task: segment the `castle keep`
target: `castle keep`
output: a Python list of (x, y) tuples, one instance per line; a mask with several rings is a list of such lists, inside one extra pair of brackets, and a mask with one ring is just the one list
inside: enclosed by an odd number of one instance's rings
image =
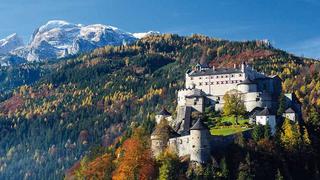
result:
[[(152, 145), (152, 149), (155, 156), (159, 154), (166, 147), (173, 149), (181, 156), (190, 155), (190, 161), (204, 163), (208, 161), (213, 147), (220, 145), (228, 141), (232, 141), (234, 136), (224, 137), (221, 144), (221, 137), (211, 135), (208, 127), (199, 118), (196, 122), (192, 122), (191, 114), (194, 112), (203, 113), (205, 108), (209, 106), (213, 107), (217, 111), (221, 111), (224, 105), (223, 97), (227, 93), (236, 93), (240, 95), (247, 111), (250, 115), (250, 122), (264, 125), (269, 124), (273, 133), (275, 132), (276, 124), (276, 118), (275, 113), (279, 104), (278, 100), (281, 93), (281, 79), (277, 76), (268, 76), (258, 72), (253, 68), (243, 62), (240, 66), (234, 65), (233, 68), (223, 68), (209, 67), (205, 65), (196, 65), (194, 69), (186, 72), (185, 79), (185, 88), (178, 91), (177, 104), (177, 115), (174, 120), (170, 113), (164, 109), (156, 116), (157, 123), (160, 123), (161, 119), (165, 119), (170, 123), (164, 127), (158, 128), (153, 132), (151, 137)], [(294, 107), (295, 110), (289, 108), (283, 116), (293, 119), (296, 112), (300, 113), (300, 108), (299, 104), (293, 101), (294, 95), (290, 94), (286, 94), (287, 104), (292, 104), (288, 107)], [(161, 137), (161, 133), (166, 133), (168, 137)]]

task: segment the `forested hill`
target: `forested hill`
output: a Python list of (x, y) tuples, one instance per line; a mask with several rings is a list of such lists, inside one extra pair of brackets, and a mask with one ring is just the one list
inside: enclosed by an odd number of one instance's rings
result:
[(154, 126), (154, 115), (162, 106), (166, 106), (171, 112), (175, 112), (176, 98), (176, 90), (183, 87), (185, 71), (197, 62), (220, 66), (228, 66), (245, 61), (251, 64), (257, 69), (271, 75), (277, 74), (284, 80), (283, 87), (284, 91), (294, 92), (303, 104), (305, 121), (309, 130), (314, 137), (318, 136), (320, 124), (318, 113), (320, 102), (318, 98), (320, 91), (319, 62), (295, 56), (274, 48), (264, 41), (258, 41), (236, 42), (214, 39), (198, 35), (188, 37), (166, 34), (146, 37), (130, 45), (113, 47), (109, 46), (95, 50), (91, 53), (54, 63), (6, 68), (1, 68), (0, 77), (1, 91), (6, 91), (5, 95), (0, 98), (0, 179), (20, 179), (24, 177), (32, 179), (52, 179), (63, 176), (66, 169), (70, 167), (85, 155), (96, 156), (112, 149), (109, 145), (121, 144), (133, 127), (141, 125), (150, 133)]

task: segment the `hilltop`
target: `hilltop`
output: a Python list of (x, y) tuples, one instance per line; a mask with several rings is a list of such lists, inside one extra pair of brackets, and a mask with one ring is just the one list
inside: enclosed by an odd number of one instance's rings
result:
[[(1, 97), (0, 106), (0, 144), (2, 148), (0, 152), (1, 159), (0, 164), (0, 178), (9, 178), (29, 177), (33, 179), (39, 179), (46, 177), (51, 179), (56, 176), (62, 177), (66, 169), (86, 155), (92, 159), (120, 145), (129, 135), (135, 125), (143, 125), (149, 134), (153, 130), (155, 113), (165, 105), (172, 113), (176, 105), (176, 90), (183, 87), (185, 71), (197, 63), (207, 63), (218, 67), (229, 66), (246, 61), (260, 71), (270, 75), (279, 75), (283, 80), (283, 90), (294, 92), (302, 103), (304, 118), (308, 127), (314, 136), (318, 135), (319, 121), (309, 118), (310, 111), (317, 111), (320, 105), (318, 100), (320, 84), (319, 74), (316, 70), (320, 65), (318, 61), (295, 56), (275, 48), (263, 41), (252, 41), (238, 42), (215, 39), (199, 35), (187, 37), (166, 34), (147, 36), (129, 45), (111, 46), (106, 46), (96, 49), (92, 52), (63, 60), (58, 62), (48, 62), (12, 67), (2, 67), (0, 74), (0, 83), (6, 95)], [(114, 144), (108, 148), (102, 148), (101, 144), (105, 147)]]

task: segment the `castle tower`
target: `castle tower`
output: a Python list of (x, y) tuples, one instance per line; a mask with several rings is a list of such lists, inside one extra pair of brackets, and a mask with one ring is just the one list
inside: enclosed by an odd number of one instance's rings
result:
[(157, 156), (167, 147), (169, 139), (174, 137), (178, 137), (179, 135), (167, 124), (166, 120), (162, 120), (157, 126), (153, 133), (151, 135), (151, 148), (152, 152), (155, 157)]
[(210, 157), (210, 146), (209, 141), (210, 135), (209, 128), (203, 123), (201, 119), (198, 119), (197, 121), (190, 130), (190, 146), (191, 144), (190, 151), (190, 161), (201, 163), (205, 163), (209, 161)]
[(237, 90), (243, 93), (256, 92), (257, 92), (257, 84), (246, 78), (245, 80), (237, 85)]
[(155, 117), (156, 123), (159, 124), (162, 119), (166, 119), (169, 123), (172, 121), (172, 116), (170, 112), (168, 112), (166, 108), (162, 108), (162, 110), (158, 113), (157, 114)]

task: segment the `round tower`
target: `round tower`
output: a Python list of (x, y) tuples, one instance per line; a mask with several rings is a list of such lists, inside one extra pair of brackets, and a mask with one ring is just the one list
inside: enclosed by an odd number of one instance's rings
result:
[(248, 79), (245, 79), (245, 80), (237, 85), (237, 88), (240, 92), (245, 93), (253, 92), (257, 92), (257, 87), (256, 83), (253, 82)]
[(155, 157), (157, 156), (167, 147), (169, 139), (172, 138), (177, 137), (180, 135), (174, 131), (165, 121), (166, 120), (162, 120), (156, 127), (156, 128), (154, 131), (151, 135), (151, 148), (152, 152)]
[(192, 161), (200, 163), (205, 163), (209, 161), (210, 157), (210, 135), (209, 128), (203, 123), (201, 119), (198, 119), (197, 121), (190, 130), (190, 139), (191, 144), (190, 151), (190, 161)]

